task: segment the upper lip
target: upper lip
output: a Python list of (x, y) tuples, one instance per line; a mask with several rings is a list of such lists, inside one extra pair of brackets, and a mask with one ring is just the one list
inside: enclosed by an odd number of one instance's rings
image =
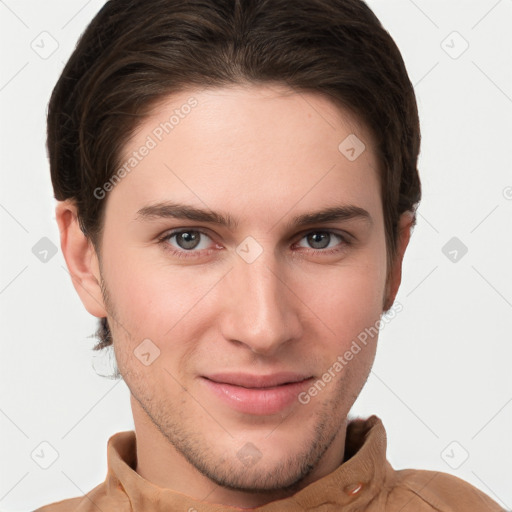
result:
[(235, 373), (218, 373), (209, 375), (204, 377), (214, 382), (227, 384), (250, 388), (262, 388), (271, 387), (298, 382), (311, 378), (311, 375), (302, 374), (294, 372), (282, 372), (264, 375), (253, 375), (246, 373), (239, 372)]

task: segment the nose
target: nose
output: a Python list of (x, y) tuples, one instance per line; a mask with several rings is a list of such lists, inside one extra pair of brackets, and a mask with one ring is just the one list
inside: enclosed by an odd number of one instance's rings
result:
[(286, 273), (282, 266), (277, 265), (272, 256), (267, 257), (262, 254), (255, 262), (248, 263), (241, 259), (236, 261), (234, 267), (227, 277), (223, 286), (227, 286), (226, 294), (228, 298), (223, 309), (221, 323), (223, 334), (225, 339), (242, 344), (257, 354), (268, 356), (276, 354), (282, 346), (300, 338), (302, 334), (302, 325), (300, 319), (300, 301), (287, 282)]

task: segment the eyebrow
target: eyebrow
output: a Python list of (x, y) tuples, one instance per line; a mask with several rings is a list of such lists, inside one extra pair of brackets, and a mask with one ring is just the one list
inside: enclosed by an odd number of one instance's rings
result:
[[(220, 225), (233, 231), (239, 225), (239, 221), (229, 214), (199, 208), (189, 205), (169, 201), (165, 201), (145, 206), (137, 211), (136, 220), (143, 221), (166, 218), (184, 219)], [(286, 223), (286, 228), (298, 227), (312, 224), (316, 224), (357, 219), (362, 220), (372, 225), (372, 218), (368, 211), (360, 207), (353, 205), (342, 205), (327, 207), (317, 211), (309, 212), (296, 216)]]

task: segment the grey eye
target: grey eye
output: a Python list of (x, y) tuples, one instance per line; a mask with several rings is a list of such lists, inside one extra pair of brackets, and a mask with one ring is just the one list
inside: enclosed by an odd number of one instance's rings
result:
[(186, 250), (194, 249), (197, 248), (201, 241), (202, 233), (198, 231), (190, 230), (188, 231), (184, 231), (171, 235), (169, 238), (170, 241), (174, 237), (179, 248)]

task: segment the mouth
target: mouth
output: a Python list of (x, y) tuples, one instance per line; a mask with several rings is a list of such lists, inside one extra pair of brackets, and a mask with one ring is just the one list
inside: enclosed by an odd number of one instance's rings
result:
[(283, 372), (268, 375), (253, 375), (245, 373), (227, 373), (204, 376), (201, 379), (209, 391), (218, 400), (232, 409), (246, 414), (261, 415), (273, 415), (298, 403), (298, 394), (311, 384), (314, 376), (288, 372)]
[(219, 373), (206, 376), (204, 377), (216, 383), (227, 384), (247, 388), (255, 388), (259, 389), (277, 387), (282, 385), (298, 383), (312, 377), (310, 375), (288, 372), (283, 372), (265, 375), (253, 375), (246, 373), (239, 372), (237, 373)]

